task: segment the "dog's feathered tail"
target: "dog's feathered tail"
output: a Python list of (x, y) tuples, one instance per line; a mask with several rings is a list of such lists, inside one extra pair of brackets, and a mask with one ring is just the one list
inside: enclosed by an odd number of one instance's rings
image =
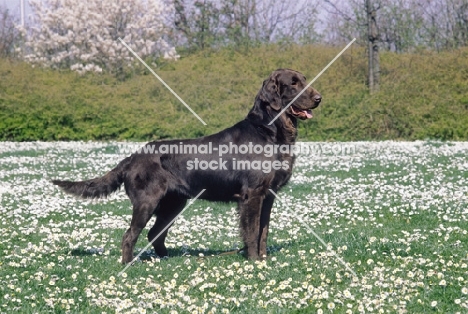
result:
[(71, 181), (52, 180), (52, 183), (60, 187), (64, 192), (85, 198), (98, 198), (107, 196), (119, 189), (124, 180), (124, 171), (125, 167), (131, 159), (128, 157), (123, 160), (113, 169), (104, 175), (104, 176), (88, 180), (75, 182)]

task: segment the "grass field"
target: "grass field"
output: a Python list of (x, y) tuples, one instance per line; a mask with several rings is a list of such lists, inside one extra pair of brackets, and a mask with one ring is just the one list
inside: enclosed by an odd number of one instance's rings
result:
[[(264, 262), (250, 262), (240, 254), (218, 255), (240, 247), (235, 204), (219, 204), (198, 200), (178, 219), (167, 237), (171, 258), (157, 259), (149, 249), (137, 263), (120, 276), (120, 240), (131, 218), (130, 203), (122, 191), (104, 200), (83, 201), (64, 194), (48, 182), (53, 178), (85, 179), (103, 174), (122, 158), (122, 147), (133, 143), (70, 142), (28, 143), (1, 142), (0, 151), (0, 313), (106, 313), (110, 312), (167, 313), (467, 313), (468, 304), (468, 142), (411, 142), (311, 143), (312, 150), (298, 158), (293, 179), (279, 194), (274, 206), (269, 241), (270, 258)], [(140, 251), (147, 243), (145, 230), (137, 243), (136, 251)], [(333, 253), (341, 258), (356, 275), (343, 266)], [(324, 247), (311, 231), (318, 234), (328, 245)]]

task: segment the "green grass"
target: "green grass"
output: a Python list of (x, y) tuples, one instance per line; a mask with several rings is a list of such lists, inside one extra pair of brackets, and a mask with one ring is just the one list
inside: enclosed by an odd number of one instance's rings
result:
[[(253, 48), (243, 52), (230, 49), (211, 50), (183, 56), (178, 62), (156, 61), (155, 71), (197, 112), (208, 125), (204, 126), (158, 81), (144, 68), (137, 64), (122, 80), (105, 74), (80, 76), (67, 70), (56, 71), (48, 69), (33, 68), (24, 63), (0, 59), (0, 140), (26, 141), (31, 140), (145, 140), (161, 138), (192, 137), (210, 134), (233, 124), (246, 116), (263, 81), (275, 69), (285, 67), (299, 70), (311, 80), (342, 49), (322, 46), (268, 45)], [(352, 45), (313, 85), (323, 94), (323, 103), (315, 112), (315, 119), (299, 125), (299, 134), (302, 140), (341, 141), (345, 140), (422, 139), (468, 140), (468, 84), (468, 52), (467, 48), (449, 52), (437, 53), (421, 51), (410, 54), (396, 54), (388, 52), (381, 53), (381, 90), (370, 96), (366, 86), (366, 55), (364, 50)]]
[[(454, 313), (467, 311), (468, 305), (468, 231), (467, 227), (468, 183), (466, 156), (468, 149), (467, 143), (417, 142), (335, 143), (355, 147), (354, 153), (339, 155), (330, 152), (299, 156), (292, 181), (280, 193), (275, 203), (269, 239), (269, 259), (264, 263), (248, 261), (240, 254), (219, 255), (242, 246), (239, 238), (235, 205), (196, 201), (172, 227), (167, 242), (172, 258), (158, 259), (150, 250), (120, 278), (120, 240), (131, 218), (130, 203), (122, 191), (106, 200), (83, 201), (61, 193), (48, 182), (52, 178), (84, 179), (100, 175), (122, 158), (118, 148), (126, 143), (5, 143), (0, 149), (0, 255), (0, 312), (57, 312), (88, 313), (145, 311), (163, 313), (179, 312), (288, 313), (309, 313), (321, 310), (325, 313), (366, 312)], [(146, 229), (138, 240), (135, 254), (147, 244)], [(334, 257), (332, 250), (356, 273), (357, 278)], [(309, 229), (317, 233), (330, 247), (325, 248)]]

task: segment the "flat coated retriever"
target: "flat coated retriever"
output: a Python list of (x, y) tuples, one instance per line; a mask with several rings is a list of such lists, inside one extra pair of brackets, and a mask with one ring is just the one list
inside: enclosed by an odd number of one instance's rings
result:
[[(213, 201), (238, 202), (241, 235), (244, 242), (244, 251), (250, 259), (265, 258), (267, 253), (267, 237), (271, 210), (275, 197), (269, 190), (276, 192), (288, 182), (291, 176), (294, 157), (292, 150), (286, 148), (294, 145), (297, 134), (297, 119), (305, 120), (312, 117), (311, 109), (316, 108), (321, 101), (321, 95), (311, 86), (280, 116), (270, 126), (269, 124), (307, 85), (306, 78), (299, 72), (288, 69), (275, 70), (264, 82), (255, 99), (254, 105), (244, 120), (216, 134), (195, 139), (190, 139), (150, 142), (137, 152), (121, 161), (116, 167), (100, 178), (76, 182), (56, 180), (51, 181), (66, 192), (86, 198), (93, 198), (106, 196), (115, 191), (124, 183), (126, 193), (130, 199), (133, 206), (133, 213), (130, 227), (123, 236), (122, 245), (122, 263), (130, 263), (133, 259), (134, 246), (142, 230), (154, 214), (158, 218), (148, 234), (148, 240), (152, 241), (183, 209), (187, 201), (206, 189), (200, 198)], [(152, 243), (157, 256), (167, 256), (167, 250), (164, 244), (168, 228)]]

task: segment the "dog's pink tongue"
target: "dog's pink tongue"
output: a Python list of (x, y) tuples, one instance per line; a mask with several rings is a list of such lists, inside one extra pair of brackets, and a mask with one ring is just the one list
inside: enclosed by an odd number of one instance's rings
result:
[(291, 107), (292, 111), (295, 115), (299, 115), (300, 117), (305, 119), (309, 119), (313, 117), (312, 111), (310, 109), (304, 110), (303, 110), (296, 108), (294, 107), (295, 106)]

